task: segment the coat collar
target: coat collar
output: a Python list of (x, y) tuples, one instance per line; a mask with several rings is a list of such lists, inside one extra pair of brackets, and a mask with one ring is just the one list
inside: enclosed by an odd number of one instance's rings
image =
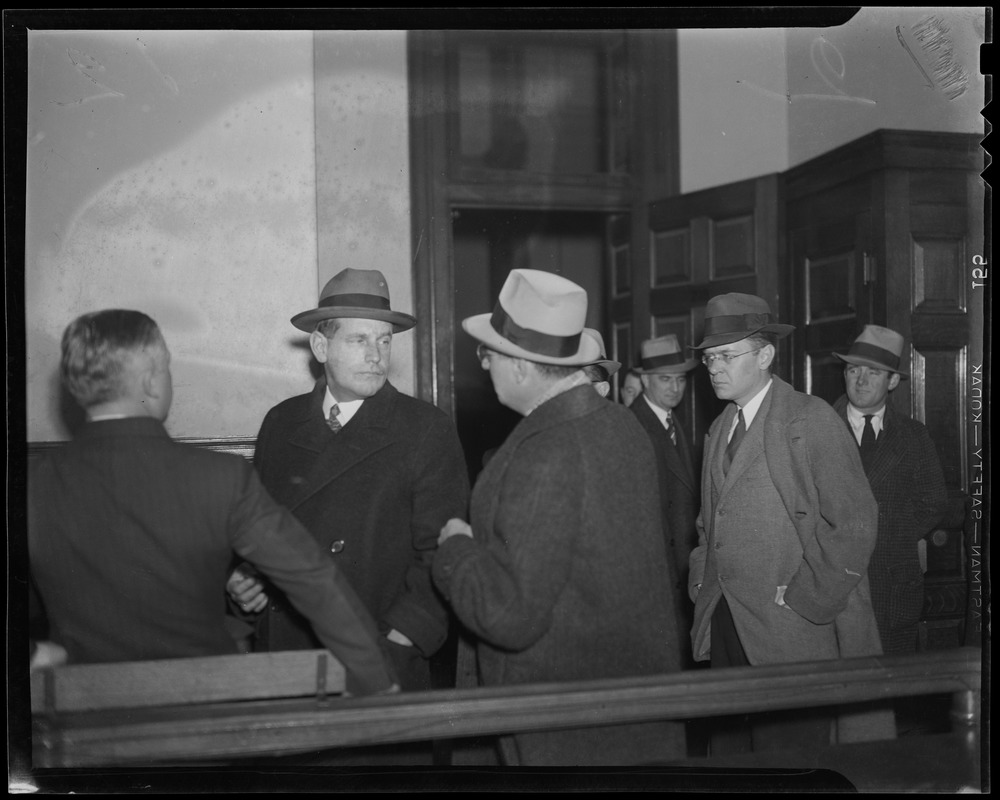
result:
[(399, 393), (388, 381), (377, 393), (366, 400), (347, 426), (338, 434), (331, 432), (322, 416), (322, 401), (325, 391), (325, 382), (321, 380), (306, 399), (298, 423), (290, 433), (288, 440), (291, 445), (310, 450), (316, 454), (316, 458), (297, 494), (290, 501), (290, 506), (294, 507), (304, 502), (366, 458), (390, 445), (392, 441), (389, 429)]
[[(874, 483), (893, 470), (903, 457), (902, 439), (901, 416), (892, 406), (891, 402), (887, 401), (882, 421), (882, 429), (878, 437), (874, 454), (871, 460), (867, 474), (870, 483)], [(847, 417), (848, 398), (845, 393), (833, 405), (834, 409), (842, 419), (850, 432), (853, 440), (854, 434)]]
[(638, 397), (630, 408), (652, 439), (658, 456), (662, 454), (665, 466), (694, 494), (697, 490), (695, 477), (686, 435), (683, 431), (677, 413), (672, 413), (672, 423), (676, 428), (678, 437), (676, 447), (667, 443), (668, 434), (658, 416), (645, 401), (640, 402)]
[(105, 420), (94, 422), (87, 422), (76, 435), (76, 439), (85, 440), (102, 439), (129, 436), (164, 438), (170, 438), (162, 422), (152, 417), (146, 417), (136, 416)]

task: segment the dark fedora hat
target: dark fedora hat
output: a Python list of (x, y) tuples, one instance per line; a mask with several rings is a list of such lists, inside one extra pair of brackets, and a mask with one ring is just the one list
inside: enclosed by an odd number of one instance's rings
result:
[(646, 340), (641, 343), (641, 352), (640, 365), (636, 371), (641, 374), (684, 374), (697, 367), (700, 362), (695, 358), (685, 359), (677, 334), (668, 334), (660, 337)]
[(794, 326), (775, 322), (766, 301), (758, 296), (740, 293), (729, 293), (712, 297), (706, 304), (704, 336), (703, 341), (691, 349), (704, 349), (728, 344), (739, 341), (757, 333), (771, 333), (782, 339), (794, 330)]
[(384, 276), (379, 270), (363, 270), (346, 268), (328, 280), (321, 293), (318, 307), (298, 314), (290, 319), (293, 325), (304, 332), (313, 332), (317, 323), (327, 319), (346, 318), (372, 319), (392, 323), (394, 332), (401, 332), (411, 328), (418, 322), (412, 315), (391, 310), (388, 286)]
[(888, 328), (875, 325), (866, 325), (849, 350), (847, 354), (833, 353), (834, 356), (848, 364), (871, 367), (897, 373), (902, 377), (909, 378), (908, 374), (901, 368), (901, 361), (904, 345), (904, 339), (902, 335)]

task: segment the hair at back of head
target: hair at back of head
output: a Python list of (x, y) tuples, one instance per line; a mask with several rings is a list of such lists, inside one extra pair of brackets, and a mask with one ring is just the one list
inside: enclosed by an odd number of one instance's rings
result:
[(155, 321), (142, 312), (123, 309), (109, 309), (82, 315), (68, 325), (62, 337), (60, 371), (64, 386), (84, 408), (119, 399), (125, 388), (122, 381), (127, 363), (131, 356), (147, 347), (162, 344), (162, 337)]

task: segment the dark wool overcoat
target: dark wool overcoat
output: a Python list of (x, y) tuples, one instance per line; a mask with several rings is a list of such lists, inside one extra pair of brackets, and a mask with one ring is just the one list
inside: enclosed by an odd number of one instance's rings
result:
[[(404, 690), (430, 689), (429, 657), (439, 650), (447, 637), (450, 614), (431, 582), (430, 568), (440, 530), (450, 517), (466, 517), (468, 504), (468, 473), (456, 431), (449, 417), (433, 405), (400, 393), (388, 382), (366, 401), (337, 435), (329, 429), (321, 411), (326, 385), (322, 379), (311, 393), (291, 398), (272, 408), (265, 417), (257, 441), (254, 460), (264, 486), (306, 526), (326, 554), (347, 577), (376, 620), (383, 635), (395, 628), (413, 641), (415, 648), (389, 643)], [(269, 650), (304, 649), (315, 646), (306, 623), (277, 595), (258, 622), (258, 648)]]
[[(924, 605), (924, 580), (916, 544), (936, 527), (947, 510), (948, 498), (940, 461), (932, 440), (924, 424), (898, 413), (887, 403), (882, 428), (867, 475), (879, 509), (877, 538), (868, 573), (874, 610), (885, 654), (903, 654), (916, 652), (918, 625)], [(834, 407), (847, 425), (847, 395), (836, 400)]]
[(268, 497), (251, 466), (239, 456), (208, 451), (172, 441), (159, 421), (152, 418), (138, 417), (88, 423), (74, 441), (42, 458), (29, 475), (29, 550), (31, 571), (49, 619), (51, 638), (66, 647), (70, 663), (93, 663), (236, 654), (236, 643), (225, 625), (227, 573), (235, 552), (284, 589), (299, 609), (315, 621), (322, 641), (348, 669), (348, 689), (352, 692), (386, 690), (393, 681), (384, 661), (375, 624), (354, 591), (291, 514)]
[[(677, 672), (681, 642), (669, 589), (670, 575), (658, 511), (655, 460), (648, 438), (630, 411), (599, 396), (590, 385), (579, 386), (550, 399), (522, 419), (479, 476), (471, 500), (472, 538), (456, 534), (440, 547), (434, 561), (434, 578), (464, 625), (477, 638), (480, 680), (484, 686), (573, 681)], [(548, 766), (639, 764), (686, 757), (683, 727), (681, 723), (658, 723), (519, 734), (501, 741), (507, 765)]]
[[(687, 579), (690, 553), (697, 544), (696, 518), (698, 511), (699, 479), (689, 438), (681, 420), (673, 412), (673, 423), (677, 436), (676, 446), (672, 441), (667, 430), (641, 395), (630, 407), (652, 442), (657, 464), (660, 510), (672, 569), (674, 573), (673, 584), (675, 605), (681, 630), (686, 633), (692, 628), (693, 606), (688, 594)], [(690, 653), (686, 653), (686, 667), (693, 664)]]

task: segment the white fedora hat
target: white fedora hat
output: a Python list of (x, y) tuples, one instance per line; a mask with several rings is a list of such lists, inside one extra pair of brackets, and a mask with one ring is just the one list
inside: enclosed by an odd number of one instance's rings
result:
[(493, 312), (468, 317), (462, 321), (462, 329), (491, 349), (503, 354), (545, 364), (572, 366), (592, 364), (601, 359), (600, 345), (593, 337), (583, 335), (587, 311), (587, 294), (583, 288), (565, 278), (550, 272), (530, 269), (512, 269), (500, 291), (498, 302)]

